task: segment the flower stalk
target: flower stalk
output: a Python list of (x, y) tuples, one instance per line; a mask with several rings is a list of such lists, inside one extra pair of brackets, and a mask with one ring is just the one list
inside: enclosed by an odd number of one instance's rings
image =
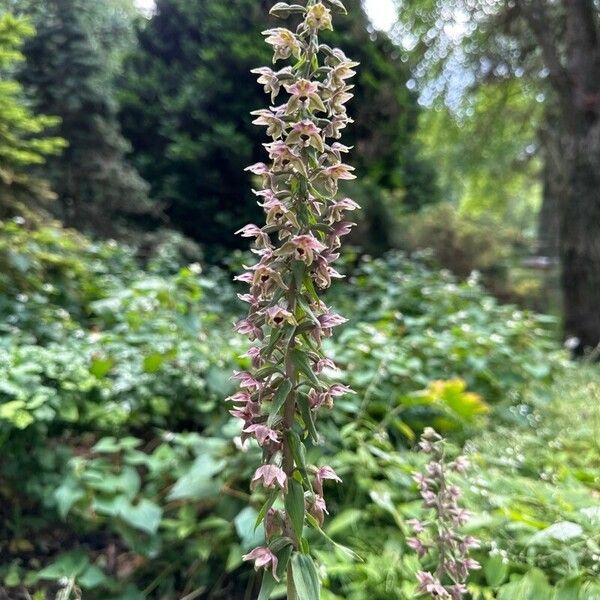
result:
[(316, 427), (321, 411), (332, 408), (334, 398), (352, 390), (331, 380), (336, 365), (322, 353), (321, 341), (346, 320), (329, 309), (318, 293), (330, 286), (333, 279), (341, 277), (332, 264), (338, 257), (342, 237), (355, 225), (344, 216), (360, 207), (349, 198), (337, 198), (339, 181), (354, 179), (353, 169), (341, 159), (350, 149), (339, 142), (341, 131), (350, 123), (345, 104), (353, 97), (348, 82), (358, 64), (348, 59), (341, 50), (319, 43), (319, 31), (332, 29), (332, 12), (346, 13), (341, 0), (306, 0), (304, 4), (275, 3), (270, 12), (275, 16), (300, 18), (295, 30), (279, 27), (265, 31), (266, 43), (273, 47), (273, 63), (288, 63), (278, 70), (264, 66), (253, 71), (275, 106), (253, 112), (254, 123), (265, 127), (273, 142), (264, 144), (271, 162), (254, 164), (246, 169), (260, 180), (260, 188), (254, 191), (265, 214), (265, 225), (248, 224), (237, 233), (254, 240), (252, 250), (258, 260), (235, 279), (250, 284), (249, 293), (238, 296), (249, 305), (248, 315), (235, 326), (254, 343), (248, 353), (253, 368), (233, 375), (240, 383), (240, 391), (228, 399), (234, 403), (231, 413), (244, 421), (243, 438), (254, 438), (262, 449), (263, 459), (252, 480), (252, 488), (261, 487), (269, 494), (257, 520), (265, 526), (266, 545), (247, 554), (244, 559), (254, 561), (256, 569), (264, 569), (263, 589), (287, 574), (288, 598), (296, 598), (295, 580), (311, 581), (318, 597), (319, 582), (304, 532), (307, 526), (320, 532), (326, 510), (323, 481), (341, 481), (331, 467), (306, 464), (307, 448), (322, 443)]

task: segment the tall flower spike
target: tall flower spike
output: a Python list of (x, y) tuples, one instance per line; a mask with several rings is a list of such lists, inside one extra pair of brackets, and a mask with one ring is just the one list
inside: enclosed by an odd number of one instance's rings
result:
[(328, 380), (336, 365), (322, 354), (321, 339), (331, 334), (333, 328), (346, 320), (331, 311), (315, 291), (327, 288), (338, 274), (331, 264), (339, 255), (340, 238), (349, 233), (353, 224), (346, 221), (345, 214), (360, 207), (349, 198), (336, 198), (339, 180), (354, 178), (353, 169), (340, 159), (350, 149), (336, 141), (350, 120), (345, 108), (352, 95), (349, 83), (358, 64), (349, 60), (342, 51), (319, 43), (318, 32), (332, 28), (332, 12), (346, 13), (341, 0), (306, 0), (304, 5), (277, 2), (270, 11), (274, 16), (300, 18), (300, 23), (293, 28), (278, 27), (264, 32), (266, 43), (273, 47), (273, 62), (289, 63), (278, 71), (266, 66), (253, 70), (271, 100), (280, 95), (279, 106), (253, 111), (254, 123), (265, 127), (273, 142), (265, 144), (271, 162), (252, 165), (246, 169), (255, 175), (262, 188), (254, 191), (265, 214), (265, 226), (249, 224), (237, 233), (254, 240), (252, 249), (258, 261), (235, 279), (250, 284), (250, 293), (239, 295), (250, 306), (248, 315), (235, 328), (256, 343), (249, 352), (253, 369), (235, 375), (242, 389), (230, 399), (237, 404), (230, 412), (243, 421), (243, 437), (253, 437), (262, 449), (263, 460), (252, 481), (252, 488), (268, 495), (258, 521), (265, 521), (266, 545), (243, 557), (264, 570), (263, 586), (272, 585), (271, 576), (287, 575), (288, 598), (297, 598), (293, 580), (311, 578), (316, 590), (320, 586), (304, 532), (307, 527), (319, 531), (327, 511), (323, 488), (341, 481), (331, 467), (306, 464), (306, 446), (321, 444), (316, 425), (322, 411), (332, 409), (335, 398), (352, 390)]

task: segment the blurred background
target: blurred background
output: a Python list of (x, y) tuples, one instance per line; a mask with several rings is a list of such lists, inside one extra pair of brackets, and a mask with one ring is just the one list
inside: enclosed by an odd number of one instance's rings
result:
[[(247, 222), (262, 222), (245, 166), (264, 159), (263, 131), (251, 124), (250, 112), (269, 103), (249, 69), (272, 62), (260, 32), (281, 23), (267, 14), (274, 2), (263, 0), (0, 0), (0, 599), (253, 599), (260, 579), (241, 563), (240, 554), (261, 541), (253, 526), (261, 494), (248, 495), (248, 478), (258, 458), (257, 448), (239, 451), (239, 430), (221, 401), (231, 390), (231, 369), (244, 367), (243, 343), (231, 330), (243, 311), (231, 279), (248, 257), (246, 241), (233, 233)], [(324, 599), (413, 599), (417, 560), (407, 549), (405, 519), (418, 514), (417, 494), (409, 475), (421, 459), (411, 448), (425, 426), (432, 425), (474, 455), (479, 474), (467, 487), (484, 569), (472, 581), (469, 598), (598, 599), (600, 376), (595, 366), (600, 330), (600, 10), (595, 0), (345, 0), (348, 11), (323, 38), (361, 63), (349, 112), (355, 121), (345, 136), (358, 177), (343, 190), (363, 206), (342, 261), (346, 278), (327, 297), (350, 321), (327, 348), (358, 395), (339, 404), (324, 428), (328, 443), (321, 449), (345, 480), (331, 504), (330, 536), (353, 547), (366, 561), (359, 566), (323, 546)]]

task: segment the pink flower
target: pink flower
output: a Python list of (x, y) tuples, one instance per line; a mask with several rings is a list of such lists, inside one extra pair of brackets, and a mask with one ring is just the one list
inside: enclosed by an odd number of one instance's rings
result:
[(257, 441), (260, 446), (264, 446), (268, 441), (275, 443), (279, 443), (280, 439), (278, 432), (264, 425), (259, 424), (255, 424), (247, 427), (243, 430), (245, 433), (249, 433), (253, 434)]
[(245, 168), (245, 171), (248, 171), (256, 175), (266, 175), (270, 173), (268, 166), (265, 163), (259, 162)]
[(236, 235), (240, 235), (246, 238), (252, 237), (256, 238), (256, 243), (258, 247), (270, 247), (270, 239), (268, 235), (262, 229), (257, 226), (253, 224), (249, 224), (235, 232)]
[(349, 180), (356, 179), (356, 176), (351, 173), (354, 171), (354, 167), (341, 163), (326, 168), (323, 172), (324, 176), (328, 177), (334, 180), (342, 179), (343, 180)]
[(291, 255), (297, 260), (304, 262), (309, 265), (312, 264), (315, 257), (315, 252), (320, 252), (326, 249), (326, 246), (311, 234), (307, 234), (294, 237), (291, 241), (283, 245), (276, 253), (284, 256)]
[(267, 127), (267, 135), (276, 139), (281, 138), (286, 127), (285, 122), (270, 110), (266, 109), (261, 109), (256, 111), (252, 111), (251, 114), (257, 117), (252, 123), (256, 125), (262, 125)]
[(248, 372), (244, 372), (234, 371), (233, 379), (239, 380), (241, 388), (259, 389), (262, 387), (262, 383), (257, 380)]
[(288, 102), (286, 108), (286, 114), (293, 114), (303, 109), (305, 110), (325, 112), (326, 108), (318, 93), (319, 87), (317, 83), (304, 79), (300, 79), (292, 85), (285, 85), (286, 91), (292, 95)]
[(407, 543), (408, 547), (415, 551), (419, 557), (423, 557), (427, 553), (428, 549), (418, 538), (408, 538)]
[(275, 72), (268, 67), (263, 67), (251, 70), (251, 73), (259, 75), (258, 79), (258, 83), (264, 86), (264, 91), (271, 94), (271, 101), (273, 102), (280, 90), (281, 86), (279, 78)]
[(261, 348), (259, 347), (253, 346), (244, 354), (251, 359), (252, 366), (257, 369), (261, 367), (263, 362), (261, 354)]
[(259, 485), (267, 489), (273, 489), (276, 487), (287, 491), (287, 476), (281, 468), (271, 464), (267, 464), (259, 467), (251, 481), (251, 489), (255, 489)]
[(235, 331), (243, 335), (247, 335), (251, 341), (258, 339), (262, 339), (263, 335), (262, 330), (255, 325), (250, 321), (247, 318), (238, 322), (235, 327)]
[(252, 293), (259, 292), (266, 294), (275, 287), (279, 287), (285, 290), (288, 289), (283, 281), (279, 272), (266, 265), (258, 265), (252, 269), (254, 269), (254, 273), (252, 277), (252, 287), (251, 289)]
[(321, 135), (320, 129), (308, 118), (293, 125), (292, 130), (287, 139), (287, 144), (298, 144), (303, 147), (307, 147), (312, 146), (320, 152), (324, 152), (324, 144)]
[(359, 63), (351, 61), (342, 61), (332, 69), (328, 77), (328, 83), (333, 87), (339, 87), (343, 86), (346, 79), (351, 79), (356, 73), (353, 68), (359, 66)]
[(317, 318), (318, 319), (323, 329), (330, 329), (337, 326), (341, 325), (347, 322), (349, 320), (336, 313), (327, 313)]
[(442, 586), (441, 582), (429, 572), (418, 572), (416, 576), (419, 583), (418, 592), (421, 594), (428, 593), (433, 595), (438, 598), (450, 598), (450, 596), (446, 589)]
[(295, 324), (295, 319), (291, 312), (278, 305), (270, 307), (266, 311), (266, 320), (269, 325), (273, 327), (280, 327), (286, 323)]
[(305, 175), (306, 174), (305, 165), (299, 156), (293, 152), (292, 148), (282, 141), (278, 141), (267, 144), (263, 144), (268, 151), (270, 157), (273, 161), (273, 169), (278, 171), (287, 172), (292, 168)]
[(343, 220), (343, 212), (356, 210), (361, 208), (358, 204), (349, 198), (345, 198), (332, 204), (328, 210), (328, 218), (331, 223)]
[(300, 43), (294, 34), (286, 28), (275, 28), (262, 32), (266, 37), (265, 42), (274, 47), (274, 54), (273, 63), (280, 59), (286, 59), (292, 56), (298, 58), (300, 57), (301, 47)]
[(268, 547), (258, 547), (242, 557), (244, 561), (254, 561), (254, 566), (255, 570), (259, 570), (261, 568), (267, 568), (271, 566), (273, 578), (277, 581), (279, 581), (277, 574), (278, 559)]
[(325, 514), (329, 514), (327, 510), (326, 503), (323, 497), (317, 494), (316, 494), (311, 502), (308, 503), (308, 512), (316, 519), (320, 526), (322, 526), (325, 518)]
[(417, 519), (412, 519), (407, 521), (407, 525), (409, 525), (415, 533), (420, 534), (418, 533), (423, 533), (425, 530), (424, 524), (419, 520)]
[(345, 128), (349, 124), (354, 121), (345, 114), (340, 114), (342, 115), (337, 115), (332, 118), (329, 124), (325, 129), (324, 135), (338, 140), (341, 136), (341, 130)]
[(323, 497), (323, 480), (330, 480), (335, 481), (341, 483), (342, 481), (341, 479), (330, 466), (323, 466), (318, 469), (315, 475), (315, 479), (314, 483), (316, 491)]
[(329, 480), (333, 480), (341, 483), (342, 480), (331, 467), (326, 465), (319, 468), (316, 474), (316, 478), (318, 481)]
[(243, 406), (239, 406), (235, 407), (228, 412), (234, 417), (243, 420), (246, 424), (251, 422), (259, 413), (260, 409), (259, 404), (254, 402), (250, 402)]
[(326, 369), (336, 370), (338, 369), (333, 360), (327, 358), (323, 358), (318, 361), (315, 365), (315, 373), (320, 374)]

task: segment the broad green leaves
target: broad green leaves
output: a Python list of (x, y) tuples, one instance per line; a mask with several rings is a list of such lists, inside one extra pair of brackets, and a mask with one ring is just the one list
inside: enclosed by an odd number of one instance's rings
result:
[(292, 556), (291, 562), (292, 566), (292, 576), (298, 600), (320, 600), (320, 582), (316, 568), (312, 558), (306, 554), (296, 554)]
[(291, 479), (288, 483), (288, 492), (285, 496), (285, 509), (290, 518), (293, 528), (297, 538), (301, 539), (304, 525), (305, 508), (304, 493), (302, 485), (294, 479)]

